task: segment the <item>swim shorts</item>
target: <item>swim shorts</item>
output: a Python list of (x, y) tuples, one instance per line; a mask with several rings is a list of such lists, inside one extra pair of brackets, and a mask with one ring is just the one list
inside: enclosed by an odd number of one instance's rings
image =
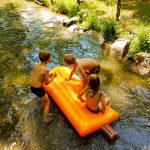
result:
[(101, 111), (100, 106), (95, 110), (91, 110), (86, 104), (86, 106), (90, 112), (97, 114)]
[(37, 88), (31, 86), (31, 89), (32, 93), (33, 93), (39, 97), (43, 97), (46, 93), (46, 92), (43, 87)]

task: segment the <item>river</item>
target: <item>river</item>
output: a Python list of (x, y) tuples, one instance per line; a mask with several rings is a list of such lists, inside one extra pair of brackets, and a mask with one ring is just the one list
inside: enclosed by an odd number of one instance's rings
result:
[[(120, 62), (113, 57), (103, 52), (100, 44), (91, 37), (82, 34), (70, 33), (67, 29), (63, 27), (61, 22), (57, 20), (62, 20), (62, 17), (52, 12), (46, 8), (40, 6), (29, 2), (25, 2), (24, 6), (17, 8), (7, 1), (0, 1), (0, 149), (9, 150), (83, 150), (150, 150), (150, 78), (146, 76), (140, 76), (130, 71), (127, 63)], [(51, 98), (51, 111), (54, 115), (54, 121), (49, 125), (44, 125), (42, 121), (42, 112), (40, 103), (40, 99), (33, 95), (30, 91), (30, 82), (33, 66), (39, 62), (38, 55), (40, 49), (45, 49), (51, 52), (52, 56), (52, 62), (48, 67), (50, 69), (56, 66), (63, 65), (63, 57), (65, 53), (72, 53), (77, 57), (91, 57), (99, 60), (101, 67), (101, 71), (100, 75), (101, 81), (101, 87), (113, 100), (112, 108), (120, 113), (120, 119), (112, 124), (113, 128), (119, 132), (119, 138), (114, 141), (109, 141), (107, 137), (100, 131), (92, 134), (84, 138), (81, 138)]]

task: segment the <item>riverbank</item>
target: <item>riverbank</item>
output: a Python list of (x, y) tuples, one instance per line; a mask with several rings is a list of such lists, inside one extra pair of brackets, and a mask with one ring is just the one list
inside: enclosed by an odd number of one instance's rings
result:
[[(115, 22), (116, 10), (116, 1), (112, 0), (106, 1), (102, 1), (92, 0), (88, 1), (84, 0), (79, 5), (76, 0), (71, 1), (63, 0), (37, 0), (33, 2), (35, 2), (40, 5), (47, 7), (53, 11), (58, 13), (63, 14), (71, 18), (72, 19), (62, 22), (67, 26), (71, 26), (67, 29), (70, 31), (76, 31), (80, 33), (89, 30), (93, 30), (104, 37), (104, 39), (100, 37), (100, 42), (102, 45), (105, 41), (105, 45), (115, 44), (117, 43), (117, 47), (113, 48), (110, 47), (111, 51), (114, 50), (113, 54), (114, 53), (119, 52), (122, 58), (126, 56), (126, 60), (133, 64), (131, 68), (132, 71), (137, 73), (141, 75), (145, 75), (150, 74), (150, 34), (146, 34), (150, 32), (150, 6), (149, 8), (150, 2), (146, 0), (144, 1), (140, 0), (136, 1), (122, 1), (121, 6), (121, 12), (119, 22)], [(118, 41), (121, 39), (120, 44)], [(125, 46), (121, 46), (122, 43)], [(114, 40), (116, 43), (113, 44)], [(125, 42), (122, 42), (122, 38), (123, 40)]]
[[(48, 8), (35, 4), (36, 3), (25, 2), (22, 7), (15, 7), (11, 0), (9, 4), (0, 8), (0, 56), (0, 92), (0, 149), (23, 150), (57, 150), (75, 149), (79, 150), (88, 149), (110, 149), (114, 150), (135, 149), (142, 149), (149, 148), (150, 138), (149, 126), (150, 118), (149, 113), (150, 85), (149, 78), (137, 75), (129, 70), (127, 65), (123, 62), (122, 63), (110, 55), (102, 53), (101, 44), (95, 40), (95, 36), (72, 33), (58, 21), (60, 14), (55, 16)], [(54, 114), (54, 119), (52, 123), (46, 126), (43, 123), (40, 99), (33, 95), (30, 90), (30, 83), (33, 67), (39, 62), (38, 55), (40, 49), (47, 49), (51, 54), (52, 62), (48, 67), (49, 69), (63, 65), (63, 56), (67, 53), (72, 53), (76, 57), (91, 57), (98, 60), (101, 65), (101, 71), (100, 75), (101, 83), (101, 89), (105, 91), (112, 99), (112, 108), (121, 114), (121, 119), (111, 125), (120, 133), (119, 138), (115, 141), (110, 142), (101, 130), (82, 139), (68, 121), (56, 104), (51, 99), (51, 107), (50, 112)], [(7, 1), (3, 0), (4, 4)]]
[(94, 30), (98, 32), (104, 37), (107, 42), (112, 42), (118, 38), (126, 38), (131, 40), (128, 54), (131, 56), (132, 55), (137, 53), (138, 52), (146, 52), (150, 53), (150, 34), (146, 34), (150, 32), (150, 23), (149, 25), (150, 19), (150, 2), (146, 0), (142, 1), (143, 0), (134, 1), (136, 0), (130, 1), (131, 0), (123, 1), (122, 0), (121, 7), (120, 21), (118, 22), (115, 21), (116, 11), (116, 1), (114, 0), (105, 1), (91, 0), (90, 1), (84, 0), (82, 2), (79, 6), (76, 1), (77, 0), (69, 0), (71, 1), (65, 0), (36, 0), (36, 2), (38, 2), (43, 5), (56, 12), (67, 15), (67, 16), (72, 17), (76, 16), (80, 19), (79, 20), (77, 24), (83, 28), (84, 29), (90, 29)]

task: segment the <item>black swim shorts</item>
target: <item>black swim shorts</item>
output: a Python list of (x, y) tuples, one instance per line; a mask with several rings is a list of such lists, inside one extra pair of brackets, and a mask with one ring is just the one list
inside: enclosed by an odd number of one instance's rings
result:
[(37, 88), (31, 86), (31, 89), (32, 93), (33, 93), (39, 97), (43, 97), (46, 93), (46, 92), (43, 87)]

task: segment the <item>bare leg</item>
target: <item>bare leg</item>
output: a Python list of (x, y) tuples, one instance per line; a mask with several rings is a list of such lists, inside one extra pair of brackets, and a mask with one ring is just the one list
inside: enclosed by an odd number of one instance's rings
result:
[(52, 114), (49, 113), (50, 105), (50, 103), (47, 93), (42, 97), (42, 100), (44, 105), (43, 118), (45, 123), (47, 123), (52, 120), (52, 116), (51, 118)]
[(106, 93), (102, 92), (101, 99), (101, 103), (99, 103), (100, 108), (102, 109), (102, 108), (106, 110), (106, 106), (107, 106), (111, 107), (112, 101), (110, 97), (108, 97)]
[(88, 84), (88, 79), (83, 79), (83, 84), (81, 88), (80, 90), (79, 88), (79, 94), (80, 92), (81, 91), (85, 88), (86, 88), (86, 87)]
[(112, 99), (110, 97), (106, 97), (105, 102), (107, 106), (111, 107), (112, 103)]

